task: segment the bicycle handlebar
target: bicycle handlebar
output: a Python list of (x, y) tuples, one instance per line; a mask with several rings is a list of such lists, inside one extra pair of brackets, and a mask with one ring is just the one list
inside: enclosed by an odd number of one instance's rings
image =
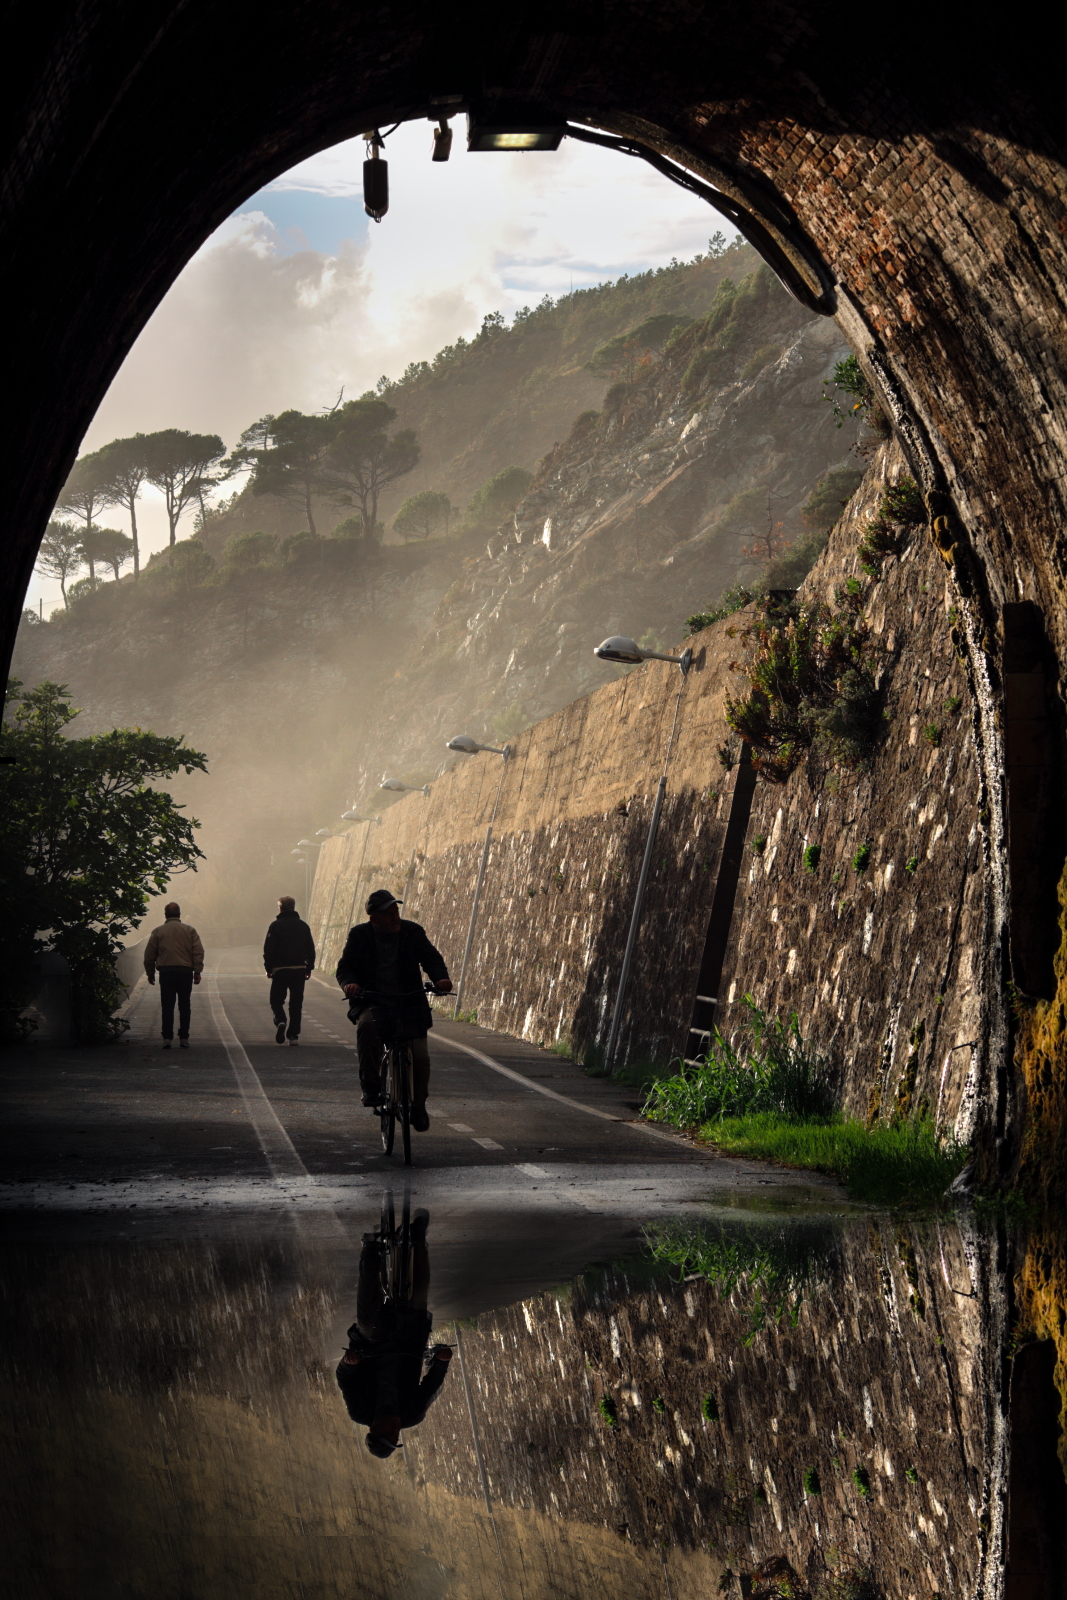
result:
[(360, 988), (353, 999), (361, 999), (365, 997), (378, 1001), (395, 1002), (422, 998), (424, 993), (437, 993), (436, 984), (426, 981), (419, 990), (397, 994), (386, 994), (366, 988)]

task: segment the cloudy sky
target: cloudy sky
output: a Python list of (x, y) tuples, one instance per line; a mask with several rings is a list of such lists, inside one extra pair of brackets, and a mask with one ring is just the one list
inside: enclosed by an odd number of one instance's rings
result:
[[(399, 376), (410, 360), (430, 358), (442, 345), (475, 333), (489, 310), (512, 314), (526, 303), (703, 252), (713, 231), (734, 232), (715, 212), (634, 159), (566, 140), (558, 153), (466, 153), (459, 119), (450, 162), (431, 164), (431, 124), (406, 124), (388, 139), (391, 208), (381, 225), (371, 224), (362, 207), (363, 141), (349, 141), (301, 164), (249, 199), (211, 237), (177, 280), (120, 370), (82, 445), (90, 451), (119, 436), (171, 427), (218, 433), (229, 447), (258, 416), (290, 407), (313, 411), (372, 387), (380, 375)], [(149, 551), (167, 542), (162, 503), (148, 492), (138, 518)], [(60, 601), (58, 585), (35, 576), (26, 603), (49, 610)]]

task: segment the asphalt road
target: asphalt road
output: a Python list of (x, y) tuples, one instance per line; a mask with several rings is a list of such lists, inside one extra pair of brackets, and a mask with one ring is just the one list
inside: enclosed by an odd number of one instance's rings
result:
[(117, 1046), (85, 1051), (31, 1046), (7, 1053), (3, 1066), (3, 1158), (0, 1203), (8, 1236), (73, 1240), (214, 1237), (300, 1238), (346, 1252), (375, 1219), (386, 1186), (430, 1210), (436, 1240), (434, 1297), (440, 1314), (455, 1315), (506, 1302), (636, 1247), (648, 1222), (753, 1206), (787, 1210), (836, 1209), (841, 1197), (830, 1184), (747, 1161), (726, 1160), (640, 1120), (635, 1092), (519, 1040), (438, 1017), (431, 1035), (430, 1130), (414, 1136), (414, 1169), (382, 1152), (377, 1119), (360, 1105), (353, 1030), (337, 987), (314, 979), (307, 987), (302, 1040), (297, 1047), (277, 1046), (258, 950), (251, 947), (222, 953), (194, 993), (191, 1049), (160, 1049), (158, 991), (141, 984), (130, 999), (128, 1036)]

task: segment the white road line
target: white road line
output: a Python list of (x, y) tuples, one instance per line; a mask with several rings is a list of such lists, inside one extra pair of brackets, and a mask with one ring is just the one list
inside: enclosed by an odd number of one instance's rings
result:
[(279, 1179), (296, 1177), (313, 1182), (287, 1133), (274, 1110), (250, 1061), (227, 1016), (217, 982), (217, 968), (212, 968), (206, 979), (213, 1020), (230, 1061), (247, 1113), (273, 1177)]
[(620, 1123), (621, 1119), (612, 1114), (584, 1104), (547, 1088), (531, 1080), (520, 1073), (503, 1065), (478, 1050), (435, 1032), (433, 1036), (434, 1043), (440, 1043), (451, 1049), (456, 1049), (469, 1055), (488, 1067), (520, 1084), (526, 1088), (570, 1107), (609, 1121)]
[(530, 1177), (540, 1179), (546, 1179), (550, 1176), (545, 1170), (535, 1165), (526, 1163), (515, 1164), (516, 1170), (521, 1172)]
[(475, 1137), (473, 1141), (477, 1143), (485, 1149), (498, 1150), (503, 1150), (504, 1147), (490, 1138), (480, 1137)]
[(465, 1134), (473, 1134), (473, 1128), (467, 1125), (452, 1122), (448, 1124), (453, 1130)]

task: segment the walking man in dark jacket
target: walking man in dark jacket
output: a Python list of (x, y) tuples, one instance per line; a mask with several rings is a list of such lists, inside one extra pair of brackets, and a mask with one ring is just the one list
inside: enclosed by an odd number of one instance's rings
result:
[(404, 1003), (405, 1029), (413, 1022), (422, 1026), (421, 1034), (411, 1040), (413, 1071), (411, 1127), (421, 1132), (430, 1127), (426, 1106), (430, 1073), (430, 1061), (426, 1033), (432, 1025), (432, 1012), (422, 990), (422, 970), (432, 980), (438, 993), (446, 994), (453, 990), (445, 962), (419, 923), (400, 919), (400, 902), (387, 889), (374, 890), (366, 902), (368, 921), (351, 929), (335, 975), (350, 1004), (349, 1017), (356, 1024), (360, 1080), (364, 1106), (375, 1107), (381, 1098), (380, 1068), (383, 1042), (396, 1008), (359, 998), (363, 989), (385, 995), (415, 996)]
[[(301, 1027), (303, 997), (305, 984), (314, 968), (316, 951), (310, 927), (297, 915), (293, 896), (282, 896), (278, 902), (279, 910), (277, 918), (269, 925), (265, 939), (263, 955), (265, 969), (271, 979), (270, 1002), (276, 1029), (276, 1043), (283, 1044), (288, 1036), (290, 1046), (298, 1044)], [(288, 996), (289, 1014), (287, 1023), (285, 1005)]]

